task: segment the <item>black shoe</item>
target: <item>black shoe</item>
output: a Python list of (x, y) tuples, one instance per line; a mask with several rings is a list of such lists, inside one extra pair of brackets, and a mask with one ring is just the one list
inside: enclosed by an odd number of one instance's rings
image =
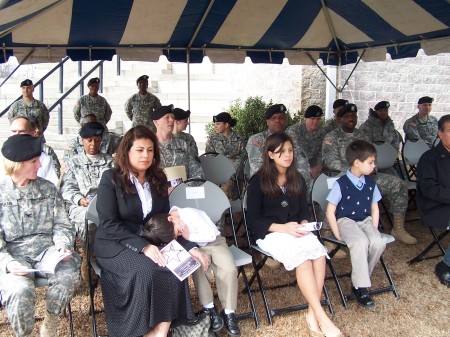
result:
[(229, 335), (234, 336), (240, 336), (241, 334), (240, 329), (237, 323), (237, 317), (235, 313), (225, 314), (224, 310), (222, 310), (221, 314), (225, 323), (225, 327)]
[(364, 307), (373, 307), (374, 303), (370, 296), (370, 294), (367, 288), (360, 288), (356, 289), (356, 288), (352, 286), (352, 292), (353, 296), (360, 305)]
[(221, 316), (217, 311), (218, 310), (214, 307), (212, 308), (204, 308), (204, 312), (208, 313), (210, 317), (211, 323), (211, 329), (215, 332), (217, 332), (221, 330), (224, 326), (224, 322)]
[(435, 272), (440, 282), (448, 287), (450, 287), (450, 267), (446, 265), (443, 261), (442, 261), (438, 263), (435, 268)]

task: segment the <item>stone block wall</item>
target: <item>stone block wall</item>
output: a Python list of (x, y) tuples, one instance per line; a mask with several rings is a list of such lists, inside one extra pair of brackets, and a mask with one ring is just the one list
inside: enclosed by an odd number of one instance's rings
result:
[[(402, 128), (405, 120), (417, 113), (417, 100), (423, 96), (429, 96), (434, 98), (432, 114), (438, 118), (445, 114), (450, 114), (450, 54), (441, 54), (433, 56), (426, 56), (421, 50), (417, 57), (383, 62), (375, 62), (365, 63), (361, 61), (343, 92), (342, 97), (358, 105), (358, 126), (367, 119), (369, 108), (374, 107), (377, 102), (385, 100), (391, 103), (390, 114), (398, 130), (403, 134)], [(353, 69), (353, 65), (348, 65), (341, 68), (342, 84)]]
[(313, 105), (317, 105), (324, 109), (325, 109), (326, 91), (326, 78), (319, 69), (315, 66), (303, 66), (302, 75), (302, 96), (301, 107), (300, 111), (304, 112), (308, 106)]

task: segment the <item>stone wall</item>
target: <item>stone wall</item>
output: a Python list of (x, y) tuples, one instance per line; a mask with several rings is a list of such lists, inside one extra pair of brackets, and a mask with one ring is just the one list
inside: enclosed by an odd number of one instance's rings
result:
[(325, 109), (326, 91), (326, 78), (319, 69), (315, 66), (304, 66), (302, 72), (302, 92), (301, 111), (304, 112), (308, 106), (313, 105), (317, 105), (324, 109)]
[[(358, 108), (359, 125), (367, 119), (369, 108), (374, 107), (377, 102), (385, 100), (391, 103), (390, 114), (395, 123), (398, 130), (403, 134), (402, 128), (405, 120), (417, 113), (417, 100), (423, 96), (429, 96), (434, 98), (432, 114), (438, 118), (443, 115), (450, 113), (450, 54), (441, 54), (433, 56), (426, 56), (421, 50), (417, 57), (383, 62), (375, 62), (365, 63), (361, 61), (341, 96), (356, 104)], [(343, 84), (354, 65), (348, 65), (342, 68), (341, 72)]]

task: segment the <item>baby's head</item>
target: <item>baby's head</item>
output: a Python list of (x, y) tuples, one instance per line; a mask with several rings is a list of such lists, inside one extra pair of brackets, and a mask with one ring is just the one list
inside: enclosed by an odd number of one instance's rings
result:
[(149, 241), (156, 245), (166, 244), (182, 234), (182, 229), (179, 218), (169, 213), (161, 213), (153, 216), (146, 222), (142, 228), (141, 232), (141, 236), (145, 237)]

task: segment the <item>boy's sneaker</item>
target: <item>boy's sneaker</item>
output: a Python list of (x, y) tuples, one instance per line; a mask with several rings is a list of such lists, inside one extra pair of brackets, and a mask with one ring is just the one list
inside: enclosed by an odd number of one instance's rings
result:
[(356, 289), (356, 288), (352, 286), (352, 293), (354, 298), (356, 299), (357, 303), (364, 307), (373, 307), (374, 303), (367, 288), (360, 288)]

